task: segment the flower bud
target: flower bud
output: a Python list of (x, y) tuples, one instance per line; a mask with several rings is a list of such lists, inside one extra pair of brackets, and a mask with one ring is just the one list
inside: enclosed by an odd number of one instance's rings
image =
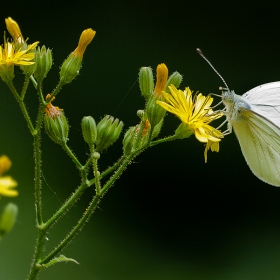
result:
[(141, 67), (139, 73), (139, 84), (142, 95), (147, 99), (150, 97), (153, 92), (154, 86), (153, 73), (151, 68), (149, 67)]
[(38, 81), (42, 81), (47, 75), (52, 66), (52, 53), (50, 49), (48, 47), (48, 49), (44, 46), (43, 45), (40, 49), (39, 46), (36, 51), (35, 56), (36, 66), (37, 64), (36, 70), (34, 74), (34, 76)]
[(45, 129), (48, 135), (55, 143), (60, 144), (66, 143), (68, 139), (68, 125), (67, 120), (63, 113), (61, 111), (60, 116), (56, 115), (52, 117), (46, 114), (44, 118), (44, 121)]
[(157, 78), (156, 83), (153, 94), (150, 97), (148, 102), (146, 106), (146, 110), (149, 121), (151, 126), (153, 127), (159, 123), (164, 117), (166, 112), (163, 108), (156, 103), (157, 99), (161, 101), (165, 99), (162, 92), (165, 90), (168, 76), (168, 70), (167, 66), (163, 63), (158, 65), (156, 70), (157, 72)]
[[(68, 136), (69, 128), (67, 120), (62, 110), (62, 109), (52, 105), (50, 101), (45, 110), (44, 122), (45, 128), (46, 131), (49, 137), (56, 143), (62, 145), (66, 143), (68, 139)], [(46, 98), (48, 99), (50, 95), (48, 94)]]
[(5, 207), (2, 213), (0, 220), (0, 237), (1, 237), (9, 232), (13, 227), (15, 223), (17, 217), (18, 211), (18, 206), (12, 203), (8, 203)]
[(24, 39), (22, 35), (19, 27), (16, 21), (15, 21), (10, 17), (9, 17), (5, 19), (7, 30), (8, 28), (8, 31), (13, 38), (15, 43), (23, 44), (24, 43)]
[(114, 119), (113, 117), (107, 115), (98, 123), (97, 128), (96, 151), (99, 152), (107, 148), (116, 141), (119, 137), (123, 126), (123, 122), (119, 121), (118, 119)]
[(84, 140), (89, 144), (93, 144), (96, 142), (97, 134), (97, 128), (95, 120), (91, 116), (87, 116), (82, 119), (82, 131)]
[(137, 133), (136, 135), (137, 130), (137, 126), (133, 126), (135, 127), (130, 127), (126, 132), (123, 139), (123, 152), (125, 155), (129, 155), (131, 152), (134, 145), (135, 140)]
[(169, 77), (166, 84), (166, 88), (165, 92), (169, 93), (170, 92), (169, 89), (168, 85), (169, 87), (172, 83), (176, 88), (180, 88), (179, 87), (182, 81), (183, 77), (180, 73), (176, 71), (177, 72), (175, 72), (171, 75)]
[(152, 133), (152, 139), (156, 138), (156, 136), (157, 138), (161, 130), (163, 124), (163, 120), (165, 119), (162, 119), (157, 125), (156, 124)]
[(60, 82), (64, 84), (70, 83), (79, 73), (81, 66), (84, 52), (85, 52), (87, 45), (91, 42), (94, 37), (96, 32), (90, 28), (85, 30), (81, 34), (78, 46), (68, 57), (63, 63), (61, 67), (60, 74)]
[(149, 122), (150, 122), (151, 126), (155, 126), (156, 125), (164, 118), (166, 111), (165, 109), (164, 109), (155, 102), (158, 100), (164, 100), (164, 98), (163, 97), (159, 97), (154, 94), (150, 97), (150, 98), (146, 106), (146, 110)]

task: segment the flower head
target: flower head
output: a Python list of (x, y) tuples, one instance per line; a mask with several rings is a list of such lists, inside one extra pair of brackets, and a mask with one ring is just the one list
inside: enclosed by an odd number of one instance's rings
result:
[(209, 123), (223, 116), (222, 114), (214, 113), (210, 107), (213, 101), (213, 98), (209, 96), (204, 96), (200, 93), (193, 98), (192, 96), (192, 92), (188, 87), (184, 91), (176, 89), (174, 85), (169, 86), (170, 94), (163, 92), (166, 102), (160, 101), (156, 102), (166, 110), (176, 115), (185, 125), (180, 127), (187, 129), (195, 134), (196, 138), (201, 142), (206, 143), (205, 156), (205, 163), (207, 160), (207, 151), (211, 148), (212, 151), (219, 151), (219, 143), (223, 137), (223, 133), (213, 127), (209, 125)]
[(18, 65), (16, 66), (25, 65), (30, 65), (34, 64), (34, 61), (30, 61), (34, 58), (35, 55), (34, 52), (29, 52), (35, 49), (39, 42), (36, 42), (30, 45), (29, 44), (25, 50), (24, 49), (23, 51), (21, 47), (16, 50), (15, 45), (14, 43), (8, 42), (4, 42), (4, 46), (0, 46), (0, 68), (4, 68), (6, 66)]
[(18, 195), (18, 191), (17, 191), (12, 188), (15, 188), (17, 186), (17, 182), (10, 176), (2, 176), (3, 173), (10, 169), (11, 165), (11, 161), (10, 160), (7, 156), (4, 155), (0, 157), (0, 195), (9, 196), (9, 197), (13, 197)]

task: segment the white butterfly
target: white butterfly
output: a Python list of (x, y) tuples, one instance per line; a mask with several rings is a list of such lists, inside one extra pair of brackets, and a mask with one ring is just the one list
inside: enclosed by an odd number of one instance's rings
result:
[(222, 101), (226, 107), (225, 113), (228, 122), (229, 132), (233, 128), (241, 147), (241, 149), (246, 161), (254, 175), (265, 182), (275, 186), (280, 186), (280, 82), (273, 82), (255, 87), (241, 96), (237, 95), (232, 91), (227, 90), (222, 93)]
[(228, 132), (234, 131), (240, 144), (241, 149), (247, 163), (255, 176), (267, 183), (276, 186), (280, 186), (280, 81), (264, 84), (256, 87), (250, 90), (241, 96), (235, 94), (234, 91), (230, 91), (225, 81), (209, 61), (198, 48), (197, 51), (220, 77), (226, 86), (226, 90), (222, 94), (222, 101), (226, 107), (222, 112), (226, 115), (228, 124)]

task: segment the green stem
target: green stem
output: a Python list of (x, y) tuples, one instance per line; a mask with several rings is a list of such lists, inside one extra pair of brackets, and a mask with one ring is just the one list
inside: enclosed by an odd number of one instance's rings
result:
[[(106, 176), (111, 173), (118, 168), (121, 163), (122, 165), (123, 160), (124, 162), (125, 156), (122, 156), (114, 165), (108, 168), (100, 174), (100, 179), (104, 178)], [(95, 180), (94, 178), (93, 180)]]
[(73, 240), (75, 236), (82, 228), (93, 213), (97, 206), (100, 200), (100, 196), (96, 195), (90, 203), (85, 212), (77, 224), (67, 235), (53, 251), (39, 262), (40, 265), (46, 264), (50, 261), (57, 255)]
[(67, 143), (63, 143), (62, 146), (63, 148), (75, 164), (79, 170), (82, 170), (83, 168), (82, 164), (80, 162), (77, 158), (73, 153), (69, 147), (68, 147)]
[(36, 218), (37, 230), (38, 230), (37, 234), (37, 238), (35, 248), (33, 261), (29, 275), (27, 280), (36, 279), (40, 269), (37, 265), (37, 263), (42, 257), (43, 252), (45, 243), (45, 239), (46, 231), (43, 226), (42, 208), (42, 204), (41, 181), (41, 162), (40, 139), (40, 129), (34, 137), (34, 151), (35, 173), (35, 179), (34, 177), (35, 185), (35, 200)]
[(29, 75), (25, 75), (25, 79), (21, 93), (21, 100), (24, 100), (27, 89), (29, 84), (30, 78), (30, 76)]
[(36, 242), (35, 249), (35, 253), (33, 261), (30, 272), (28, 276), (27, 280), (33, 280), (37, 279), (37, 277), (40, 271), (41, 267), (37, 265), (39, 260), (42, 258), (42, 252), (44, 247), (45, 241), (45, 236), (46, 232), (41, 230), (42, 229), (38, 229), (38, 236)]
[(133, 158), (135, 157), (145, 149), (143, 148), (140, 149), (134, 152), (129, 156), (125, 158), (121, 165), (118, 169), (111, 177), (106, 184), (101, 190), (100, 194), (96, 194), (92, 201), (90, 203), (83, 215), (76, 225), (50, 254), (45, 257), (40, 263), (42, 265), (47, 263), (57, 255), (73, 240), (76, 235), (82, 228), (93, 213), (105, 193), (114, 183), (121, 175)]
[(23, 115), (26, 121), (31, 134), (34, 135), (37, 133), (36, 129), (34, 129), (32, 122), (28, 113), (26, 109), (26, 107), (23, 101), (20, 97), (12, 82), (10, 81), (11, 82), (7, 82), (7, 84), (9, 88), (13, 94), (15, 98), (18, 102)]
[(33, 75), (32, 76), (31, 74), (30, 79), (32, 82), (35, 89), (37, 89), (37, 85), (38, 85), (36, 80), (35, 79)]
[(40, 135), (39, 130), (38, 132), (34, 137), (34, 152), (35, 172), (35, 179), (34, 177), (35, 185), (35, 196), (36, 214), (36, 218), (37, 226), (41, 225), (43, 223), (42, 210), (42, 202), (41, 183), (42, 185), (41, 178), (41, 159), (40, 140)]
[(47, 220), (43, 226), (45, 230), (46, 230), (56, 223), (61, 216), (67, 213), (69, 210), (77, 201), (83, 193), (86, 188), (90, 186), (88, 181), (84, 182), (75, 190), (75, 191), (66, 201), (56, 212), (48, 221)]
[(47, 101), (48, 104), (52, 99), (54, 97), (57, 95), (65, 84), (60, 81), (59, 81), (58, 85), (57, 85), (51, 94)]
[(95, 144), (89, 144), (90, 148), (93, 168), (93, 175), (95, 179), (95, 187), (96, 195), (100, 195), (101, 190), (100, 177), (100, 172), (98, 170), (98, 164), (97, 164), (99, 157), (100, 159), (100, 154), (97, 152), (95, 152), (94, 145)]
[(151, 142), (149, 146), (151, 147), (159, 144), (171, 141), (178, 139), (179, 138), (175, 135), (171, 135), (173, 136), (170, 136), (157, 140)]

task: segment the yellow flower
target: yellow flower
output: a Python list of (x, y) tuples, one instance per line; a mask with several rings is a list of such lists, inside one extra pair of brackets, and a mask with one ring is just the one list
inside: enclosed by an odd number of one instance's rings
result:
[(204, 96), (200, 93), (193, 98), (192, 95), (192, 91), (187, 87), (184, 91), (176, 89), (174, 85), (169, 86), (170, 94), (163, 92), (166, 102), (160, 101), (156, 102), (166, 110), (174, 114), (184, 123), (186, 128), (194, 133), (196, 137), (200, 142), (207, 143), (204, 154), (206, 163), (207, 159), (207, 151), (211, 148), (212, 151), (219, 151), (219, 143), (223, 137), (223, 133), (220, 131), (209, 125), (209, 123), (223, 116), (222, 114), (214, 113), (210, 107), (213, 101), (213, 98), (209, 96)]
[(81, 35), (79, 41), (78, 46), (73, 52), (74, 55), (75, 53), (78, 57), (82, 58), (87, 46), (91, 42), (94, 37), (96, 33), (96, 31), (95, 31), (90, 28), (85, 30), (84, 30)]
[(6, 196), (13, 197), (18, 195), (18, 191), (14, 190), (13, 187), (14, 189), (17, 185), (17, 182), (10, 176), (2, 176), (3, 173), (8, 170), (11, 166), (11, 162), (7, 156), (4, 155), (0, 157), (0, 195), (2, 195)]
[(35, 49), (39, 42), (36, 42), (32, 44), (27, 46), (27, 49), (23, 50), (22, 51), (22, 47), (21, 47), (16, 50), (15, 48), (15, 44), (10, 42), (4, 42), (4, 46), (0, 46), (0, 68), (7, 66), (18, 65), (16, 66), (25, 65), (31, 65), (35, 62), (31, 61), (34, 57), (35, 56), (34, 52), (29, 52)]
[(15, 43), (19, 43), (22, 44), (24, 43), (24, 39), (22, 35), (19, 27), (16, 21), (15, 21), (10, 17), (9, 17), (5, 19), (7, 30), (8, 28), (8, 31), (13, 38)]

